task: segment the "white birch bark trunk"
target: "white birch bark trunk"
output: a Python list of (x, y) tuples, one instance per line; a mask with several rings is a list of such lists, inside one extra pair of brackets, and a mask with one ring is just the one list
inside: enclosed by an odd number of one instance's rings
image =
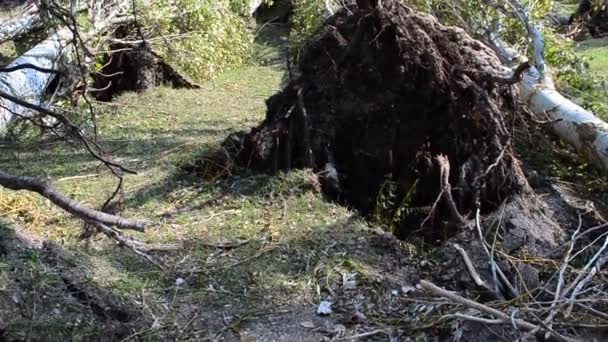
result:
[(258, 8), (260, 7), (263, 2), (263, 0), (249, 0), (249, 12), (250, 16), (254, 16), (253, 15)]
[[(57, 74), (39, 71), (29, 68), (24, 68), (10, 72), (0, 72), (0, 91), (33, 104), (45, 107), (44, 99), (47, 88)], [(25, 64), (31, 64), (46, 69), (59, 70), (61, 63), (70, 63), (70, 57), (73, 47), (70, 42), (73, 35), (69, 28), (63, 28), (31, 49), (7, 66), (13, 67)], [(127, 5), (125, 0), (118, 1), (112, 0), (90, 0), (89, 8), (93, 23), (93, 28), (84, 35), (91, 36), (103, 32), (113, 25), (132, 20), (132, 16), (123, 14)], [(32, 111), (9, 100), (0, 97), (0, 135), (4, 134), (8, 126), (18, 118), (31, 116)], [(79, 11), (85, 7), (85, 1), (77, 1), (74, 10)]]
[(604, 171), (608, 171), (608, 123), (566, 98), (557, 91), (552, 84), (541, 83), (542, 78), (536, 67), (524, 75), (524, 78), (520, 85), (521, 92), (530, 108), (539, 119), (553, 121), (551, 127), (555, 134), (576, 148), (578, 152), (582, 155), (592, 164)]
[[(523, 80), (519, 84), (520, 90), (524, 99), (539, 120), (550, 120), (552, 129), (555, 134), (576, 148), (578, 152), (586, 158), (588, 162), (604, 171), (608, 171), (608, 124), (594, 114), (561, 95), (556, 89), (544, 56), (544, 40), (539, 28), (533, 25), (525, 9), (518, 0), (511, 0), (517, 12), (517, 16), (526, 26), (534, 47), (535, 66), (524, 73)], [(511, 58), (505, 50), (496, 52), (502, 54), (505, 59)], [(498, 40), (498, 44), (489, 44), (503, 47), (507, 45)]]
[(13, 40), (27, 34), (32, 31), (42, 26), (42, 21), (39, 14), (37, 5), (33, 5), (18, 17), (0, 24), (0, 44)]
[[(33, 104), (44, 106), (43, 100), (45, 92), (49, 84), (58, 74), (39, 71), (29, 68), (24, 68), (10, 72), (4, 72), (0, 73), (0, 91), (26, 101)], [(68, 51), (67, 42), (71, 35), (69, 30), (65, 29), (56, 33), (49, 38), (32, 48), (23, 55), (12, 62), (8, 67), (12, 67), (27, 64), (31, 64), (43, 68), (57, 70), (62, 56)], [(4, 132), (9, 124), (16, 119), (20, 117), (26, 117), (31, 115), (31, 111), (4, 98), (0, 98), (0, 134)]]

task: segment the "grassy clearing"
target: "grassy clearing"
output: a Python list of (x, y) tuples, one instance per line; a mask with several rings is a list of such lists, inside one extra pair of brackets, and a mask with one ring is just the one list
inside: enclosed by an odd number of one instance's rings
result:
[(582, 104), (604, 120), (608, 120), (608, 38), (601, 39), (588, 39), (576, 44), (576, 52), (588, 62), (589, 70), (593, 78), (591, 85), (585, 86), (585, 89), (577, 89), (572, 86), (568, 92), (580, 99)]
[(608, 78), (608, 38), (603, 38), (601, 39), (591, 39), (581, 42), (577, 45), (577, 49), (581, 55), (589, 58), (589, 63), (590, 71), (596, 74), (601, 77)]
[[(160, 271), (129, 251), (121, 248), (102, 236), (81, 241), (82, 224), (35, 195), (0, 190), (0, 211), (10, 222), (11, 228), (2, 228), (0, 240), (9, 241), (6, 250), (17, 244), (26, 246), (0, 260), (0, 303), (18, 295), (26, 298), (24, 306), (38, 308), (36, 315), (24, 316), (12, 309), (0, 309), (1, 327), (8, 336), (40, 338), (46, 336), (53, 340), (109, 339), (156, 340), (161, 338), (205, 340), (236, 334), (255, 340), (270, 340), (278, 330), (286, 341), (305, 335), (317, 341), (316, 333), (300, 326), (303, 321), (312, 321), (316, 324), (331, 324), (315, 315), (314, 311), (320, 300), (330, 297), (336, 302), (342, 301), (345, 312), (361, 310), (369, 317), (368, 325), (385, 326), (401, 320), (400, 308), (408, 302), (398, 303), (391, 293), (409, 284), (406, 271), (398, 269), (397, 257), (386, 253), (400, 248), (380, 243), (378, 247), (366, 225), (358, 221), (350, 210), (325, 201), (320, 194), (316, 176), (309, 171), (297, 171), (275, 177), (248, 174), (219, 179), (204, 179), (182, 173), (179, 166), (215, 149), (230, 132), (251, 127), (263, 119), (266, 99), (284, 83), (283, 57), (286, 35), (267, 24), (267, 31), (258, 32), (257, 52), (259, 64), (228, 72), (197, 90), (177, 90), (161, 87), (144, 94), (125, 94), (112, 103), (98, 104), (100, 132), (105, 146), (117, 161), (139, 172), (125, 177), (125, 189), (120, 206), (124, 216), (150, 219), (154, 224), (146, 234), (133, 234), (148, 243), (183, 243), (183, 248), (173, 252), (154, 253), (168, 268)], [(6, 143), (0, 147), (0, 168), (15, 173), (47, 178), (59, 189), (90, 206), (99, 207), (114, 190), (115, 180), (78, 146), (69, 146), (62, 142), (27, 139), (16, 143)], [(107, 318), (93, 309), (107, 302), (107, 291), (118, 308), (128, 307), (140, 315), (129, 322), (121, 322), (121, 309), (112, 309), (109, 319), (115, 322), (121, 337), (102, 335)], [(25, 236), (51, 241), (56, 247), (49, 249), (32, 248)], [(342, 282), (345, 275), (357, 277), (357, 289), (345, 289)], [(23, 296), (18, 283), (34, 283), (31, 296)], [(176, 279), (183, 279), (184, 284), (176, 287)], [(67, 309), (54, 310), (65, 303)], [(398, 274), (389, 279), (384, 274)]]

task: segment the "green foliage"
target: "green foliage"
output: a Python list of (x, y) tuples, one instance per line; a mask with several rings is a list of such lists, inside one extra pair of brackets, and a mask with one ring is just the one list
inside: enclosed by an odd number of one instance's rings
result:
[(600, 76), (590, 72), (589, 65), (590, 61), (588, 57), (577, 54), (572, 40), (567, 39), (550, 29), (543, 30), (546, 45), (545, 54), (548, 64), (552, 67), (557, 85), (562, 90), (574, 97), (576, 102), (585, 107), (604, 119), (608, 119), (608, 88), (606, 84), (606, 80)]
[(420, 208), (412, 208), (412, 199), (414, 198), (416, 187), (418, 182), (416, 180), (405, 194), (400, 193), (400, 186), (397, 182), (390, 180), (386, 180), (381, 187), (377, 197), (374, 210), (372, 216), (372, 222), (388, 228), (391, 233), (395, 233), (395, 231), (400, 222), (408, 216), (418, 212)]
[(244, 19), (238, 14), (248, 10), (248, 2), (243, 0), (156, 0), (148, 7), (139, 6), (143, 9), (144, 24), (154, 37), (153, 43), (166, 60), (199, 81), (212, 78), (224, 70), (240, 66), (248, 62), (252, 55), (253, 37), (251, 32), (247, 29)]
[(322, 24), (322, 19), (321, 15), (324, 8), (324, 4), (322, 0), (293, 0), (293, 7), (292, 26), (290, 34), (290, 45), (292, 49), (297, 49), (302, 46), (305, 41), (313, 35), (315, 34)]

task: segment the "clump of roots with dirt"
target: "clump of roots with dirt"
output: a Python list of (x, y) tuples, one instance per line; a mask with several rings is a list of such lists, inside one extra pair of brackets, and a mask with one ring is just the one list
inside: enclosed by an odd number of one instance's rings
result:
[[(512, 318), (513, 326), (499, 329), (525, 331), (527, 336), (546, 336), (563, 341), (582, 316), (593, 321), (602, 317), (603, 284), (591, 280), (608, 257), (602, 255), (605, 246), (591, 243), (603, 239), (604, 235), (580, 232), (582, 216), (564, 194), (548, 183), (528, 182), (525, 169), (514, 148), (515, 132), (531, 121), (526, 109), (519, 101), (516, 84), (518, 76), (506, 77), (494, 52), (459, 29), (441, 25), (432, 17), (416, 13), (400, 1), (383, 1), (380, 6), (362, 2), (355, 6), (342, 9), (327, 21), (320, 32), (301, 49), (296, 66), (286, 87), (267, 101), (268, 110), (265, 120), (250, 131), (233, 134), (224, 143), (225, 150), (239, 166), (273, 174), (294, 168), (312, 168), (319, 176), (323, 191), (327, 197), (354, 208), (390, 229), (398, 238), (442, 247), (432, 281), (451, 290), (464, 291), (481, 303), (492, 302), (502, 307), (511, 302), (516, 311), (503, 311), (496, 323), (483, 320), (491, 308), (460, 301), (462, 312), (451, 316), (475, 324), (504, 324), (507, 316)], [(570, 254), (575, 246), (588, 248), (593, 258)], [(430, 283), (423, 283), (429, 294), (445, 295)], [(587, 264), (577, 275), (568, 265), (582, 262)], [(581, 307), (580, 296), (593, 303)], [(558, 315), (562, 322), (553, 325)]]
[[(85, 340), (136, 341), (140, 340), (249, 341), (437, 340), (446, 341), (572, 341), (605, 339), (608, 317), (606, 276), (602, 269), (608, 260), (608, 234), (603, 207), (577, 193), (577, 185), (546, 177), (534, 153), (573, 155), (548, 138), (521, 99), (517, 84), (529, 64), (523, 63), (514, 73), (506, 69), (491, 49), (458, 28), (445, 26), (432, 16), (418, 13), (399, 0), (358, 1), (340, 9), (286, 62), (288, 75), (281, 86), (282, 54), (266, 56), (263, 63), (280, 62), (281, 66), (255, 66), (213, 83), (194, 84), (166, 64), (150, 47), (135, 48), (125, 41), (129, 31), (115, 33), (113, 48), (126, 51), (103, 56), (103, 73), (114, 76), (95, 78), (96, 97), (104, 104), (101, 120), (115, 121), (105, 127), (114, 140), (111, 146), (126, 151), (123, 162), (142, 173), (128, 176), (117, 210), (155, 222), (145, 234), (132, 233), (144, 242), (129, 250), (91, 233), (84, 242), (71, 240), (75, 232), (57, 229), (60, 244), (31, 239), (18, 226), (34, 222), (58, 228), (70, 220), (52, 211), (39, 217), (22, 208), (37, 201), (0, 195), (0, 208), (22, 221), (0, 222), (0, 340)], [(75, 170), (83, 164), (91, 174), (63, 177), (54, 183), (86, 182), (91, 178), (109, 181), (70, 151), (63, 156)], [(82, 188), (73, 196), (92, 199), (99, 188)], [(265, 117), (255, 117), (265, 110), (251, 99), (275, 93), (266, 100)], [(284, 53), (287, 29), (273, 38)], [(143, 90), (164, 82), (180, 89)], [(277, 83), (262, 90), (254, 88), (264, 78)], [(260, 26), (255, 39), (263, 38), (272, 22)], [(131, 90), (143, 92), (136, 95), (119, 93)], [(22, 153), (37, 163), (36, 154)]]

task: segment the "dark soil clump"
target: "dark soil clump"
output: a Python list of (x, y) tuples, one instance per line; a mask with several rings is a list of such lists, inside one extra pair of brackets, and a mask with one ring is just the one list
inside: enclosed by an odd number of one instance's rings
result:
[[(509, 119), (518, 112), (517, 93), (513, 86), (495, 80), (502, 70), (499, 60), (491, 50), (459, 29), (443, 26), (430, 16), (418, 14), (398, 1), (383, 1), (381, 7), (352, 6), (341, 10), (326, 22), (323, 30), (302, 49), (298, 63), (299, 75), (291, 80), (284, 90), (269, 99), (266, 119), (249, 133), (239, 133), (228, 138), (224, 145), (239, 165), (270, 173), (293, 168), (312, 168), (320, 174), (324, 193), (367, 214), (383, 209), (395, 217), (402, 203), (409, 208), (419, 226), (425, 216), (430, 227), (455, 221), (447, 200), (431, 210), (441, 191), (440, 171), (435, 158), (446, 155), (452, 168), (448, 178), (453, 188), (451, 193), (459, 213), (465, 216), (474, 213), (478, 207), (483, 211), (492, 211), (511, 195), (528, 192), (528, 185), (518, 162), (512, 155)], [(403, 235), (412, 229), (412, 217), (398, 216), (396, 224)], [(389, 203), (379, 203), (386, 188), (390, 188)]]
[(590, 34), (594, 37), (599, 37), (608, 34), (608, 1), (604, 0), (600, 1), (580, 0), (575, 12), (570, 16), (569, 23), (571, 24), (577, 21), (582, 21), (587, 28)]
[(126, 39), (132, 30), (127, 28), (120, 28), (113, 34), (116, 38), (109, 48), (109, 52), (102, 57), (102, 66), (100, 70), (92, 75), (95, 88), (92, 92), (96, 99), (102, 101), (111, 101), (113, 97), (127, 91), (136, 91), (140, 92), (148, 90), (158, 85), (165, 84), (175, 88), (183, 88), (190, 89), (199, 87), (197, 85), (164, 61), (162, 57), (152, 49), (149, 43), (137, 40), (133, 41)]

